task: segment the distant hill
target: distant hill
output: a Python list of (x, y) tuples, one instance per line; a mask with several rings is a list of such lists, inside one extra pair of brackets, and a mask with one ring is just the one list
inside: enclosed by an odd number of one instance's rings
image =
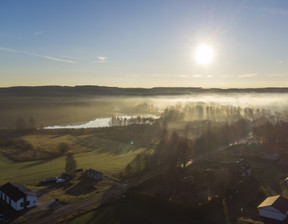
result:
[(216, 88), (206, 89), (198, 87), (166, 87), (144, 88), (121, 88), (117, 87), (95, 86), (77, 86), (73, 87), (65, 86), (40, 86), (30, 87), (26, 86), (12, 87), (0, 88), (0, 96), (82, 96), (95, 96), (100, 95), (105, 96), (116, 96), (120, 95), (125, 96), (150, 96), (173, 95), (189, 94), (202, 93), (288, 93), (288, 88), (252, 88), (236, 89), (238, 88), (224, 89)]

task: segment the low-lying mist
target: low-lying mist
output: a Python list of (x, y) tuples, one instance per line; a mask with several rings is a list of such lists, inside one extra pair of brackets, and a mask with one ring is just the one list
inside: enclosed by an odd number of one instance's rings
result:
[[(168, 108), (182, 108), (193, 107), (200, 105), (205, 110), (204, 114), (208, 114), (209, 107), (218, 108), (218, 113), (221, 113), (221, 106), (237, 108), (243, 116), (246, 107), (252, 109), (255, 113), (264, 110), (268, 113), (272, 114), (279, 113), (286, 113), (288, 110), (288, 93), (217, 93), (213, 94), (209, 93), (199, 93), (195, 94), (174, 95), (164, 96), (100, 96), (90, 97), (92, 96), (50, 97), (36, 96), (30, 97), (12, 96), (0, 97), (0, 107), (0, 127), (7, 128), (15, 128), (20, 119), (24, 120), (23, 126), (28, 124), (32, 117), (36, 127), (43, 127), (59, 125), (78, 125), (92, 121), (98, 118), (110, 118), (113, 116), (137, 116), (145, 114), (149, 114), (159, 116)], [(188, 119), (196, 119), (194, 116)]]

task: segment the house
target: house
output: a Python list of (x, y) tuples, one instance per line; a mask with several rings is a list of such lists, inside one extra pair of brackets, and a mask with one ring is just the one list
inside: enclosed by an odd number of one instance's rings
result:
[(103, 178), (103, 174), (100, 172), (93, 169), (87, 169), (86, 172), (86, 176), (95, 180), (102, 180)]
[(260, 216), (276, 220), (283, 221), (287, 217), (288, 213), (288, 200), (285, 198), (279, 195), (275, 196), (267, 197), (258, 207), (260, 214)]
[(33, 192), (31, 191), (27, 188), (20, 184), (16, 183), (6, 183), (0, 187), (0, 203), (6, 202), (5, 203), (10, 206), (14, 209), (18, 211), (37, 206), (37, 195)]
[(57, 181), (57, 177), (50, 177), (52, 178), (47, 178), (42, 180), (42, 183), (47, 183), (56, 182)]
[(237, 168), (240, 175), (243, 176), (250, 176), (251, 174), (251, 168), (247, 161), (245, 160), (241, 159), (237, 161), (236, 162), (235, 164)]
[(72, 176), (66, 173), (62, 173), (61, 176), (61, 178), (65, 180), (65, 181), (69, 181), (72, 180)]

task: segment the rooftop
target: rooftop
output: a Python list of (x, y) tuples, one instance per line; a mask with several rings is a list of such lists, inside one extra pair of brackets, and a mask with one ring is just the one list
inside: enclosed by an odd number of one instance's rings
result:
[(275, 196), (268, 197), (257, 207), (259, 208), (271, 206), (276, 209), (283, 213), (286, 213), (288, 210), (288, 200), (280, 195)]
[(85, 171), (87, 172), (93, 173), (97, 174), (102, 173), (93, 169), (90, 169), (90, 168)]
[(27, 196), (25, 195), (30, 195), (37, 196), (36, 193), (33, 192), (24, 186), (18, 183), (6, 183), (0, 187), (0, 191), (2, 192), (14, 201), (17, 201), (23, 197)]

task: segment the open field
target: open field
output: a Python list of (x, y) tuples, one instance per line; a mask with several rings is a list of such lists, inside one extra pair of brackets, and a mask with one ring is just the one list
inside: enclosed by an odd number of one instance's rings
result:
[[(32, 135), (22, 137), (33, 145), (49, 150), (53, 150), (55, 146), (60, 142), (65, 142), (72, 146), (72, 152), (79, 152), (83, 149), (83, 152), (74, 155), (78, 165), (76, 166), (79, 168), (93, 168), (103, 172), (106, 175), (111, 175), (118, 174), (137, 154), (142, 152), (146, 148), (141, 148), (136, 146), (106, 139), (98, 138), (92, 135), (87, 135), (75, 137), (69, 136), (63, 136), (41, 135), (37, 136)], [(0, 185), (10, 181), (13, 182), (18, 182), (27, 185), (37, 185), (42, 179), (54, 176), (58, 176), (65, 171), (65, 155), (54, 159), (37, 160), (33, 161), (17, 162), (8, 159), (2, 155), (0, 155), (0, 170), (1, 168)]]

